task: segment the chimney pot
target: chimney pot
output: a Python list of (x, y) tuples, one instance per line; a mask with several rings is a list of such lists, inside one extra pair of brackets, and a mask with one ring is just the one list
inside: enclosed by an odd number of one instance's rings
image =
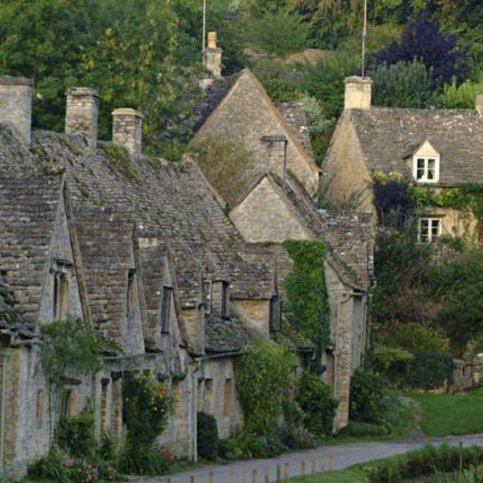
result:
[(117, 108), (112, 113), (113, 118), (112, 139), (113, 142), (124, 147), (132, 157), (139, 157), (142, 153), (142, 124), (144, 117), (142, 113), (130, 108)]
[(483, 92), (482, 92), (475, 94), (475, 108), (478, 113), (480, 117), (483, 117)]
[(82, 87), (76, 87), (68, 90), (66, 94), (67, 98), (66, 111), (65, 130), (66, 134), (73, 134), (80, 135), (86, 138), (89, 147), (95, 148), (97, 144), (98, 108), (99, 102), (99, 95), (97, 91), (93, 89)]
[(29, 146), (31, 142), (31, 123), (32, 101), (32, 88), (33, 84), (32, 80), (22, 77), (0, 76), (0, 122), (4, 122), (12, 124), (20, 137), (25, 144)]
[(345, 101), (344, 109), (362, 109), (366, 110), (371, 108), (371, 103), (372, 85), (373, 81), (367, 77), (352, 76), (344, 79), (345, 89)]
[(217, 47), (217, 35), (216, 31), (212, 31), (208, 32), (208, 40), (207, 45), (208, 43), (208, 49), (216, 49)]

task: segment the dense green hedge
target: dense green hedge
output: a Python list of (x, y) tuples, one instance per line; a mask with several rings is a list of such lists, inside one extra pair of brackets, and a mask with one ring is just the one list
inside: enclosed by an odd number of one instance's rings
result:
[(433, 389), (444, 386), (445, 381), (451, 385), (453, 374), (453, 361), (450, 354), (441, 352), (419, 352), (414, 355), (413, 359), (409, 364), (407, 383), (412, 388)]
[(202, 458), (211, 461), (216, 460), (218, 449), (218, 432), (216, 420), (213, 415), (202, 412), (197, 412), (197, 447), (198, 455)]

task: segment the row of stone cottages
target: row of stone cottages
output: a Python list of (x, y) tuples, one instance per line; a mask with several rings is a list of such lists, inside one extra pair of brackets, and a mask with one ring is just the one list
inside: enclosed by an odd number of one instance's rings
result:
[(240, 177), (241, 192), (229, 203), (215, 190), (193, 158), (177, 163), (142, 155), (142, 114), (128, 108), (113, 111), (113, 142), (97, 141), (98, 94), (87, 88), (75, 88), (68, 91), (65, 134), (39, 131), (31, 133), (31, 82), (25, 78), (0, 77), (0, 463), (22, 468), (30, 459), (46, 453), (57, 415), (49, 417), (46, 385), (39, 360), (39, 327), (70, 315), (85, 319), (121, 349), (104, 353), (103, 368), (93, 380), (73, 377), (62, 408), (65, 416), (77, 415), (88, 403), (95, 408), (98, 434), (106, 433), (119, 440), (123, 434), (122, 385), (125, 372), (149, 369), (163, 378), (169, 377), (177, 400), (175, 411), (159, 442), (179, 455), (196, 459), (196, 412), (202, 410), (215, 415), (221, 437), (227, 437), (244, 419), (237, 396), (233, 363), (255, 333), (268, 338), (281, 327), (277, 308), (283, 296), (283, 277), (290, 271), (291, 261), (278, 242), (288, 238), (324, 240), (331, 249), (325, 264), (329, 294), (332, 345), (325, 350), (326, 379), (340, 403), (334, 427), (347, 424), (350, 376), (361, 361), (365, 340), (366, 302), (372, 264), (372, 226), (368, 215), (342, 212), (336, 216), (317, 210), (307, 187), (315, 188), (319, 174), (310, 153), (303, 117), (294, 105), (278, 110), (248, 70), (223, 85), (222, 96), (216, 82), (211, 85), (218, 103), (206, 102), (200, 109), (195, 138), (225, 123), (228, 115), (232, 127), (254, 146), (252, 164)]

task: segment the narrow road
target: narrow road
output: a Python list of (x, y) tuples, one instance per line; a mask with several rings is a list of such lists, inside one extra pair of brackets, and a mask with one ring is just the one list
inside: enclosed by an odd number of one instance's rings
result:
[[(234, 462), (224, 465), (204, 466), (185, 472), (168, 476), (131, 480), (136, 482), (151, 483), (264, 483), (276, 481), (278, 466), (283, 481), (286, 470), (291, 477), (300, 475), (301, 465), (305, 467), (305, 474), (310, 475), (313, 470), (317, 472), (343, 469), (356, 464), (401, 454), (428, 444), (438, 445), (443, 443), (455, 445), (483, 445), (483, 434), (441, 438), (428, 438), (395, 442), (368, 442), (354, 443), (325, 446), (310, 450), (287, 453), (280, 456), (268, 459), (258, 459)], [(211, 471), (214, 479), (210, 480)], [(264, 479), (268, 473), (268, 479)]]

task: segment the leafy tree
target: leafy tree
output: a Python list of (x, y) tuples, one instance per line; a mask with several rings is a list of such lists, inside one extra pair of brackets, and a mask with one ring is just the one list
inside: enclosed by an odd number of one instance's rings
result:
[(307, 26), (302, 22), (301, 18), (286, 11), (270, 12), (258, 17), (250, 18), (246, 25), (247, 36), (248, 43), (256, 49), (269, 55), (284, 57), (291, 53), (296, 52), (304, 48), (308, 33)]
[(450, 84), (445, 84), (442, 93), (435, 96), (433, 99), (434, 104), (439, 108), (450, 109), (473, 109), (475, 104), (475, 94), (479, 92), (483, 92), (483, 83), (475, 83), (468, 80), (457, 87), (455, 80)]
[(373, 104), (377, 106), (413, 108), (425, 108), (431, 95), (432, 77), (432, 69), (427, 69), (420, 61), (414, 60), (409, 63), (401, 62), (391, 65), (385, 63), (378, 65), (376, 69), (368, 74), (373, 79)]
[(430, 19), (425, 12), (419, 16), (417, 20), (406, 28), (399, 43), (394, 43), (374, 56), (373, 61), (376, 65), (384, 63), (391, 65), (401, 62), (409, 63), (417, 60), (425, 65), (427, 69), (432, 68), (435, 87), (441, 87), (445, 82), (449, 83), (454, 76), (459, 84), (468, 74), (468, 63), (467, 52), (462, 48), (458, 46), (456, 36), (442, 33), (438, 21)]
[(433, 275), (433, 295), (443, 304), (438, 316), (438, 320), (453, 340), (463, 344), (470, 340), (479, 336), (483, 331), (483, 252), (478, 248), (457, 258), (450, 259), (435, 269)]

